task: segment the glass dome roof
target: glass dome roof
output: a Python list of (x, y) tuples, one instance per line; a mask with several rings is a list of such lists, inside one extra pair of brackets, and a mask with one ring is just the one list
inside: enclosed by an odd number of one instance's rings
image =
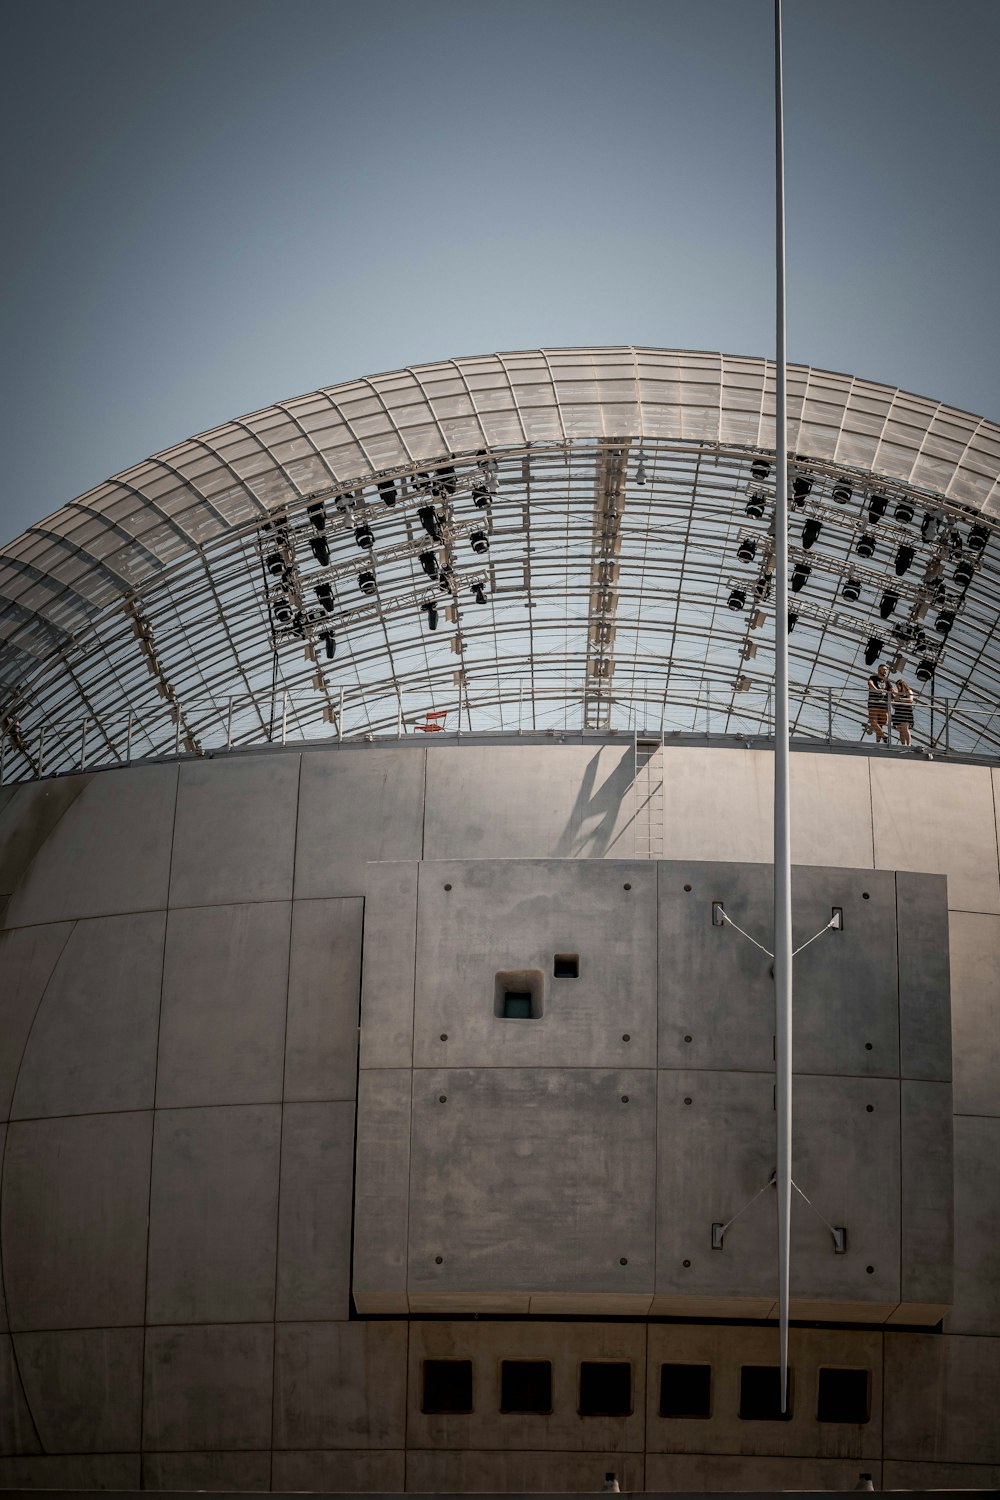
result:
[[(441, 727), (464, 732), (627, 729), (767, 733), (774, 651), (770, 529), (773, 512), (774, 365), (754, 357), (624, 347), (533, 351), (457, 359), (365, 378), (280, 403), (188, 440), (108, 480), (29, 529), (0, 552), (0, 721), (7, 779), (134, 757), (308, 738), (388, 736)], [(794, 733), (859, 739), (868, 642), (947, 714), (952, 748), (994, 755), (1000, 746), (997, 527), (1000, 522), (1000, 428), (922, 397), (840, 374), (790, 366), (791, 561), (799, 579), (790, 644)]]

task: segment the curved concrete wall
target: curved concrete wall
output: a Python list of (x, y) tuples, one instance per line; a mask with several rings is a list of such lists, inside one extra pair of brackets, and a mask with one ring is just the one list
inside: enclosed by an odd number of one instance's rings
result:
[[(738, 1420), (738, 1366), (773, 1361), (773, 1333), (762, 1328), (648, 1321), (473, 1321), (351, 1317), (350, 1264), (358, 1014), (366, 866), (373, 861), (588, 858), (767, 861), (771, 755), (754, 750), (667, 748), (636, 768), (632, 744), (595, 745), (350, 746), (148, 766), (0, 789), (0, 1249), (0, 1479), (8, 1486), (384, 1490), (597, 1489), (607, 1468), (633, 1489), (850, 1487), (862, 1467), (887, 1488), (1000, 1482), (1000, 1250), (1000, 897), (996, 769), (834, 754), (793, 755), (796, 863), (946, 874), (948, 878), (954, 1063), (955, 1275), (953, 1306), (940, 1333), (822, 1328), (792, 1330), (799, 1405), (790, 1424)], [(825, 1364), (872, 1369), (872, 1420), (865, 1425), (818, 1423), (809, 1393)], [(552, 1359), (552, 1416), (501, 1415), (493, 1388), (498, 1359)], [(580, 1360), (631, 1362), (634, 1410), (628, 1417), (579, 1417), (573, 1388)], [(665, 1361), (713, 1364), (712, 1419), (667, 1420), (658, 1415), (659, 1365)], [(467, 1417), (421, 1413), (420, 1362), (453, 1356), (473, 1361), (476, 1404)]]

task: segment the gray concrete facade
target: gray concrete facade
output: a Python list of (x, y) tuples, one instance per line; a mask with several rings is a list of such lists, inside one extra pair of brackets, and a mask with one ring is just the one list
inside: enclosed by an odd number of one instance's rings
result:
[[(863, 1468), (883, 1487), (1000, 1484), (995, 1392), (1000, 1385), (1000, 1052), (1000, 873), (996, 769), (826, 754), (792, 756), (796, 860), (803, 941), (842, 884), (845, 933), (823, 937), (800, 958), (798, 1178), (834, 1222), (887, 1213), (865, 1282), (819, 1283), (799, 1243), (798, 1315), (826, 1326), (792, 1328), (793, 1416), (788, 1424), (740, 1416), (740, 1368), (775, 1363), (773, 1329), (744, 1323), (733, 1290), (750, 1285), (766, 1318), (773, 1300), (764, 1278), (697, 1282), (682, 1321), (662, 1321), (653, 1297), (689, 1295), (660, 1272), (692, 1256), (657, 1206), (681, 1193), (700, 1215), (709, 1172), (672, 1180), (685, 1156), (656, 1150), (678, 1116), (707, 1152), (716, 1118), (748, 1120), (723, 1142), (733, 1213), (766, 1153), (770, 1027), (755, 1030), (753, 1001), (768, 991), (741, 938), (725, 949), (663, 944), (686, 900), (767, 905), (756, 864), (767, 862), (771, 755), (753, 750), (668, 748), (651, 761), (658, 835), (651, 839), (649, 767), (637, 798), (632, 744), (349, 746), (185, 761), (20, 785), (0, 803), (0, 1290), (0, 1482), (9, 1487), (500, 1491), (598, 1488), (607, 1468), (629, 1489), (849, 1488)], [(445, 1220), (433, 1208), (456, 1189), (434, 1173), (442, 1152), (458, 1163), (475, 1131), (539, 1146), (529, 1115), (545, 1098), (557, 1210), (574, 1230), (581, 1276), (609, 1231), (571, 1210), (593, 1200), (596, 1179), (629, 1186), (613, 1280), (589, 1285), (590, 1311), (565, 1302), (567, 1269), (551, 1275), (529, 1236), (498, 1254), (472, 1213)], [(486, 871), (525, 970), (547, 968), (543, 1017), (508, 1028), (558, 1040), (505, 1042), (505, 1067), (491, 1066), (489, 1005), (466, 1006), (470, 923), (497, 971), (506, 967), (470, 893)], [(868, 1371), (868, 1422), (818, 1420), (821, 1371)], [(501, 1411), (503, 1362), (551, 1363), (551, 1412)], [(711, 1366), (709, 1416), (660, 1415), (663, 1366)], [(490, 1277), (520, 1304), (449, 1315), (451, 1260), (464, 1242), (481, 1290)], [(469, 1363), (471, 1412), (422, 1411), (426, 1362)], [(626, 1410), (580, 1414), (582, 1367), (628, 1367)], [(600, 1003), (624, 965), (633, 976), (626, 1023)], [(822, 960), (856, 932), (865, 970)], [(523, 885), (525, 864), (545, 865), (549, 906)], [(849, 1197), (857, 1160), (878, 1164), (861, 1203)], [(554, 953), (580, 954), (580, 978), (555, 980)], [(351, 1233), (358, 1291), (375, 1299), (364, 1316), (351, 1304)], [(558, 1032), (556, 985), (580, 986)], [(945, 1309), (941, 1326), (915, 1331), (920, 1309)], [(953, 1279), (945, 1185), (953, 1165)]]

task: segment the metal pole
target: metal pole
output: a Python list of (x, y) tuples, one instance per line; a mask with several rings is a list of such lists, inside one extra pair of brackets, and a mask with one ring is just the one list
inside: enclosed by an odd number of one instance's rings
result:
[(80, 755), (80, 762), (79, 769), (84, 770), (86, 759), (86, 742), (88, 723), (88, 719), (84, 716), (81, 726)]
[(227, 713), (226, 750), (230, 751), (232, 747), (232, 731), (233, 709), (233, 696), (229, 695), (228, 700)]
[(788, 720), (789, 716), (788, 671), (787, 397), (786, 388), (784, 159), (781, 0), (774, 1), (775, 105), (775, 139), (776, 469), (776, 550), (774, 837), (774, 949), (777, 1163), (778, 1288), (780, 1363), (780, 1410), (785, 1413), (787, 1399), (790, 1233), (791, 1206), (792, 1008), (791, 875)]
[(288, 700), (288, 692), (283, 690), (282, 699), (281, 728), (281, 745), (284, 746), (286, 742), (287, 728)]
[(130, 708), (127, 715), (126, 744), (126, 763), (130, 766), (132, 759), (133, 723), (133, 712)]
[(339, 742), (343, 737), (343, 716), (344, 694), (344, 688), (340, 686), (339, 693), (339, 698), (337, 718), (337, 736)]

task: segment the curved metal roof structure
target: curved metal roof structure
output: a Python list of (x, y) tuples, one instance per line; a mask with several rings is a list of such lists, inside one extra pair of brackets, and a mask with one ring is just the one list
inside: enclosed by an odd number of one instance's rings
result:
[[(176, 445), (93, 489), (24, 533), (0, 552), (0, 720), (8, 780), (110, 760), (316, 736), (391, 736), (423, 726), (478, 731), (640, 728), (766, 733), (771, 662), (774, 367), (759, 358), (626, 347), (532, 351), (450, 360), (366, 378), (282, 402)], [(1000, 749), (997, 530), (1000, 523), (1000, 427), (914, 395), (836, 373), (789, 367), (792, 562), (800, 580), (790, 645), (796, 732), (858, 740), (868, 641), (911, 677), (923, 662), (919, 693), (948, 700), (951, 746), (982, 754)]]

